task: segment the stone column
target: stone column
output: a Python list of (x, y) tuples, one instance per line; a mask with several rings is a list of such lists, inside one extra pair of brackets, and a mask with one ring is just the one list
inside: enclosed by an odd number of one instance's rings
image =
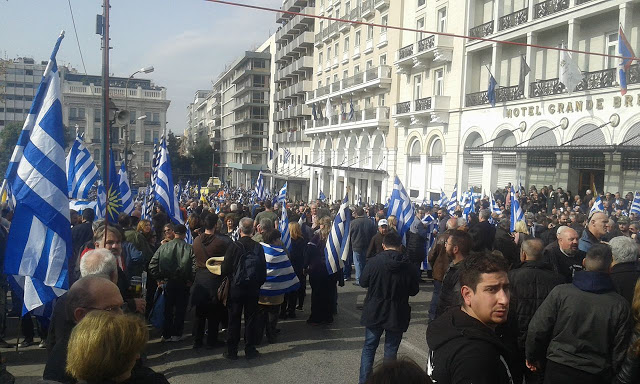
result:
[(428, 184), (427, 180), (430, 175), (428, 175), (428, 158), (426, 153), (420, 153), (420, 169), (422, 169), (424, 173), (421, 175), (415, 175), (407, 174), (407, 181), (411, 178), (418, 177), (420, 180), (420, 193), (419, 198), (425, 199), (427, 192)]
[(557, 189), (557, 186), (567, 185), (569, 178), (570, 158), (570, 154), (567, 152), (557, 152), (556, 155), (556, 177), (553, 184)]
[(613, 193), (619, 190), (622, 194), (622, 168), (621, 153), (605, 153), (605, 164), (604, 187), (604, 191), (609, 191)]
[(312, 200), (313, 199), (317, 198), (318, 194), (314, 192), (317, 186), (317, 177), (316, 168), (311, 168), (311, 175), (309, 179), (309, 196)]

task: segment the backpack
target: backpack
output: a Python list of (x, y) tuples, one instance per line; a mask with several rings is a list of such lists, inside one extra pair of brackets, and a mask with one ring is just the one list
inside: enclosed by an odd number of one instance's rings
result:
[(233, 277), (233, 285), (237, 287), (248, 287), (252, 285), (262, 285), (266, 279), (266, 267), (262, 261), (264, 258), (259, 251), (263, 249), (260, 244), (254, 246), (251, 250), (247, 250), (245, 246), (239, 241), (234, 242), (243, 251), (236, 263), (235, 270)]

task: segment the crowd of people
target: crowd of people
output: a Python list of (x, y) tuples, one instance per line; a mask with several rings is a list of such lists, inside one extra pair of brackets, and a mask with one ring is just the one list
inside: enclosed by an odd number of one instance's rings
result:
[[(493, 208), (489, 197), (476, 199), (469, 214), (462, 206), (414, 205), (415, 217), (406, 233), (383, 204), (353, 205), (348, 236), (348, 253), (343, 268), (330, 274), (325, 251), (340, 202), (251, 203), (249, 191), (238, 189), (220, 191), (203, 198), (187, 198), (179, 205), (185, 224), (175, 224), (158, 204), (150, 221), (142, 219), (139, 203), (131, 215), (121, 214), (117, 223), (98, 222), (92, 209), (72, 213), (73, 258), (69, 261), (70, 290), (57, 300), (50, 317), (21, 316), (22, 347), (33, 344), (36, 329), (49, 355), (42, 379), (54, 382), (168, 383), (165, 377), (145, 366), (143, 349), (149, 338), (146, 323), (150, 322), (161, 329), (161, 342), (170, 343), (185, 339), (185, 316), (193, 309), (192, 348), (218, 350), (227, 360), (238, 360), (242, 346), (246, 360), (260, 357), (259, 345), (279, 342), (279, 319), (297, 318), (309, 304), (307, 323), (312, 326), (332, 325), (338, 306), (339, 286), (350, 283), (367, 290), (360, 319), (365, 331), (358, 382), (461, 383), (640, 383), (640, 283), (638, 216), (629, 210), (633, 194), (602, 194), (603, 211), (591, 210), (596, 198), (588, 190), (583, 197), (550, 187), (521, 189), (516, 197), (525, 213), (522, 222), (510, 223), (510, 193), (498, 190), (493, 195), (499, 209)], [(410, 297), (419, 294), (421, 283), (431, 291), (426, 339), (430, 355), (426, 370), (405, 359), (397, 359), (399, 347), (411, 320)], [(285, 252), (297, 285), (285, 292), (265, 292), (265, 283), (282, 280), (281, 263), (268, 263), (274, 249)], [(0, 287), (0, 343), (4, 343), (8, 287), (3, 276)], [(5, 246), (12, 213), (3, 209), (0, 230), (0, 248)], [(282, 208), (287, 210), (290, 248), (283, 243), (280, 221)], [(384, 360), (374, 371), (375, 352), (384, 333)], [(21, 311), (20, 298), (12, 295), (13, 312)]]

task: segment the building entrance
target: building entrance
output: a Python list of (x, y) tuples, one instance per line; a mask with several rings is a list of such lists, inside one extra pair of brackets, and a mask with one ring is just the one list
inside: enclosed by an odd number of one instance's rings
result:
[(591, 189), (593, 193), (597, 192), (602, 194), (604, 187), (604, 170), (579, 170), (579, 185), (578, 192), (580, 196), (584, 196), (587, 189)]

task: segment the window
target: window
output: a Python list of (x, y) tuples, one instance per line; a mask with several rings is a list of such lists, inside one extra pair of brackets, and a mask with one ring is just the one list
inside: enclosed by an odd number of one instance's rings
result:
[(253, 67), (256, 68), (266, 68), (266, 64), (265, 60), (254, 60), (253, 63)]
[(152, 143), (151, 130), (145, 130), (145, 135), (144, 139), (145, 143), (149, 143), (148, 144)]
[(334, 51), (336, 59), (338, 57), (339, 49), (339, 44), (337, 41), (334, 46)]
[(323, 62), (323, 53), (321, 52), (319, 52), (319, 65), (321, 66)]
[(322, 82), (320, 79), (318, 82), (317, 88), (321, 88), (322, 86)]
[(85, 108), (83, 107), (79, 107), (78, 110), (78, 118), (82, 120), (84, 120), (86, 115)]
[(136, 111), (130, 111), (130, 119), (129, 124), (131, 125), (135, 124), (136, 120)]
[(374, 27), (372, 26), (368, 26), (367, 31), (367, 40), (372, 40), (373, 38), (374, 31)]
[(444, 93), (444, 70), (442, 69), (438, 69), (434, 71), (434, 95), (437, 96), (442, 96)]
[(135, 143), (136, 139), (136, 131), (135, 126), (131, 126), (130, 124), (129, 129), (129, 142), (131, 143)]
[(418, 0), (418, 5), (416, 6), (420, 7), (426, 4), (426, 0)]
[(94, 111), (94, 122), (101, 122), (101, 109), (99, 108), (95, 108)]
[[(381, 24), (386, 26), (387, 24), (388, 26), (388, 15), (383, 15), (381, 19)], [(380, 34), (386, 34), (387, 30), (387, 28), (381, 28)]]
[(331, 53), (332, 49), (333, 48), (329, 47), (327, 49), (327, 61), (330, 61), (331, 59)]
[(356, 31), (355, 36), (354, 46), (359, 47), (361, 43), (361, 31)]
[(345, 14), (351, 10), (351, 6), (350, 1), (346, 1), (345, 4)]
[(618, 42), (618, 32), (607, 33), (607, 54), (611, 56), (606, 57), (606, 62), (607, 68), (613, 68), (617, 66), (618, 59), (611, 57), (617, 55), (618, 49), (617, 50)]
[(373, 67), (373, 63), (372, 60), (368, 60), (366, 63), (366, 68), (367, 70), (372, 68)]
[(348, 53), (349, 49), (349, 37), (347, 37), (349, 36), (345, 37), (344, 43), (344, 47), (343, 49), (345, 53)]
[(438, 10), (438, 32), (446, 32), (447, 11), (445, 7)]
[(385, 93), (381, 93), (378, 97), (378, 106), (385, 106)]
[(343, 73), (343, 77), (341, 78), (345, 79), (348, 78), (348, 70), (344, 70)]
[(361, 66), (357, 65), (355, 66), (354, 67), (354, 74), (356, 74), (360, 72), (360, 67)]
[(414, 100), (417, 100), (422, 98), (422, 75), (418, 75), (414, 76), (414, 95), (413, 93)]
[(319, 26), (319, 31), (321, 32), (323, 30), (324, 26), (324, 21), (320, 21)]
[(339, 79), (338, 74), (334, 74), (333, 81), (334, 83), (338, 81), (339, 81)]
[(380, 56), (379, 61), (380, 66), (383, 66), (387, 64), (387, 58), (386, 54), (384, 54)]
[(160, 122), (160, 120), (159, 113), (153, 113), (153, 116), (152, 121), (156, 122)]
[[(420, 30), (424, 30), (425, 25), (425, 21), (424, 18), (421, 18), (417, 20), (416, 25), (416, 29)], [(422, 40), (423, 33), (421, 32), (416, 32), (416, 41), (418, 41)]]
[(93, 155), (94, 162), (98, 163), (102, 162), (100, 160), (100, 151), (99, 149), (95, 149)]
[(159, 141), (159, 131), (153, 131), (153, 138), (154, 142), (157, 141)]
[(94, 142), (100, 142), (101, 140), (101, 128), (99, 127), (94, 127), (93, 132), (93, 138)]
[(144, 163), (147, 164), (150, 162), (150, 153), (149, 151), (145, 151), (144, 154)]
[(69, 111), (69, 119), (76, 119), (77, 117), (77, 108), (70, 108)]

